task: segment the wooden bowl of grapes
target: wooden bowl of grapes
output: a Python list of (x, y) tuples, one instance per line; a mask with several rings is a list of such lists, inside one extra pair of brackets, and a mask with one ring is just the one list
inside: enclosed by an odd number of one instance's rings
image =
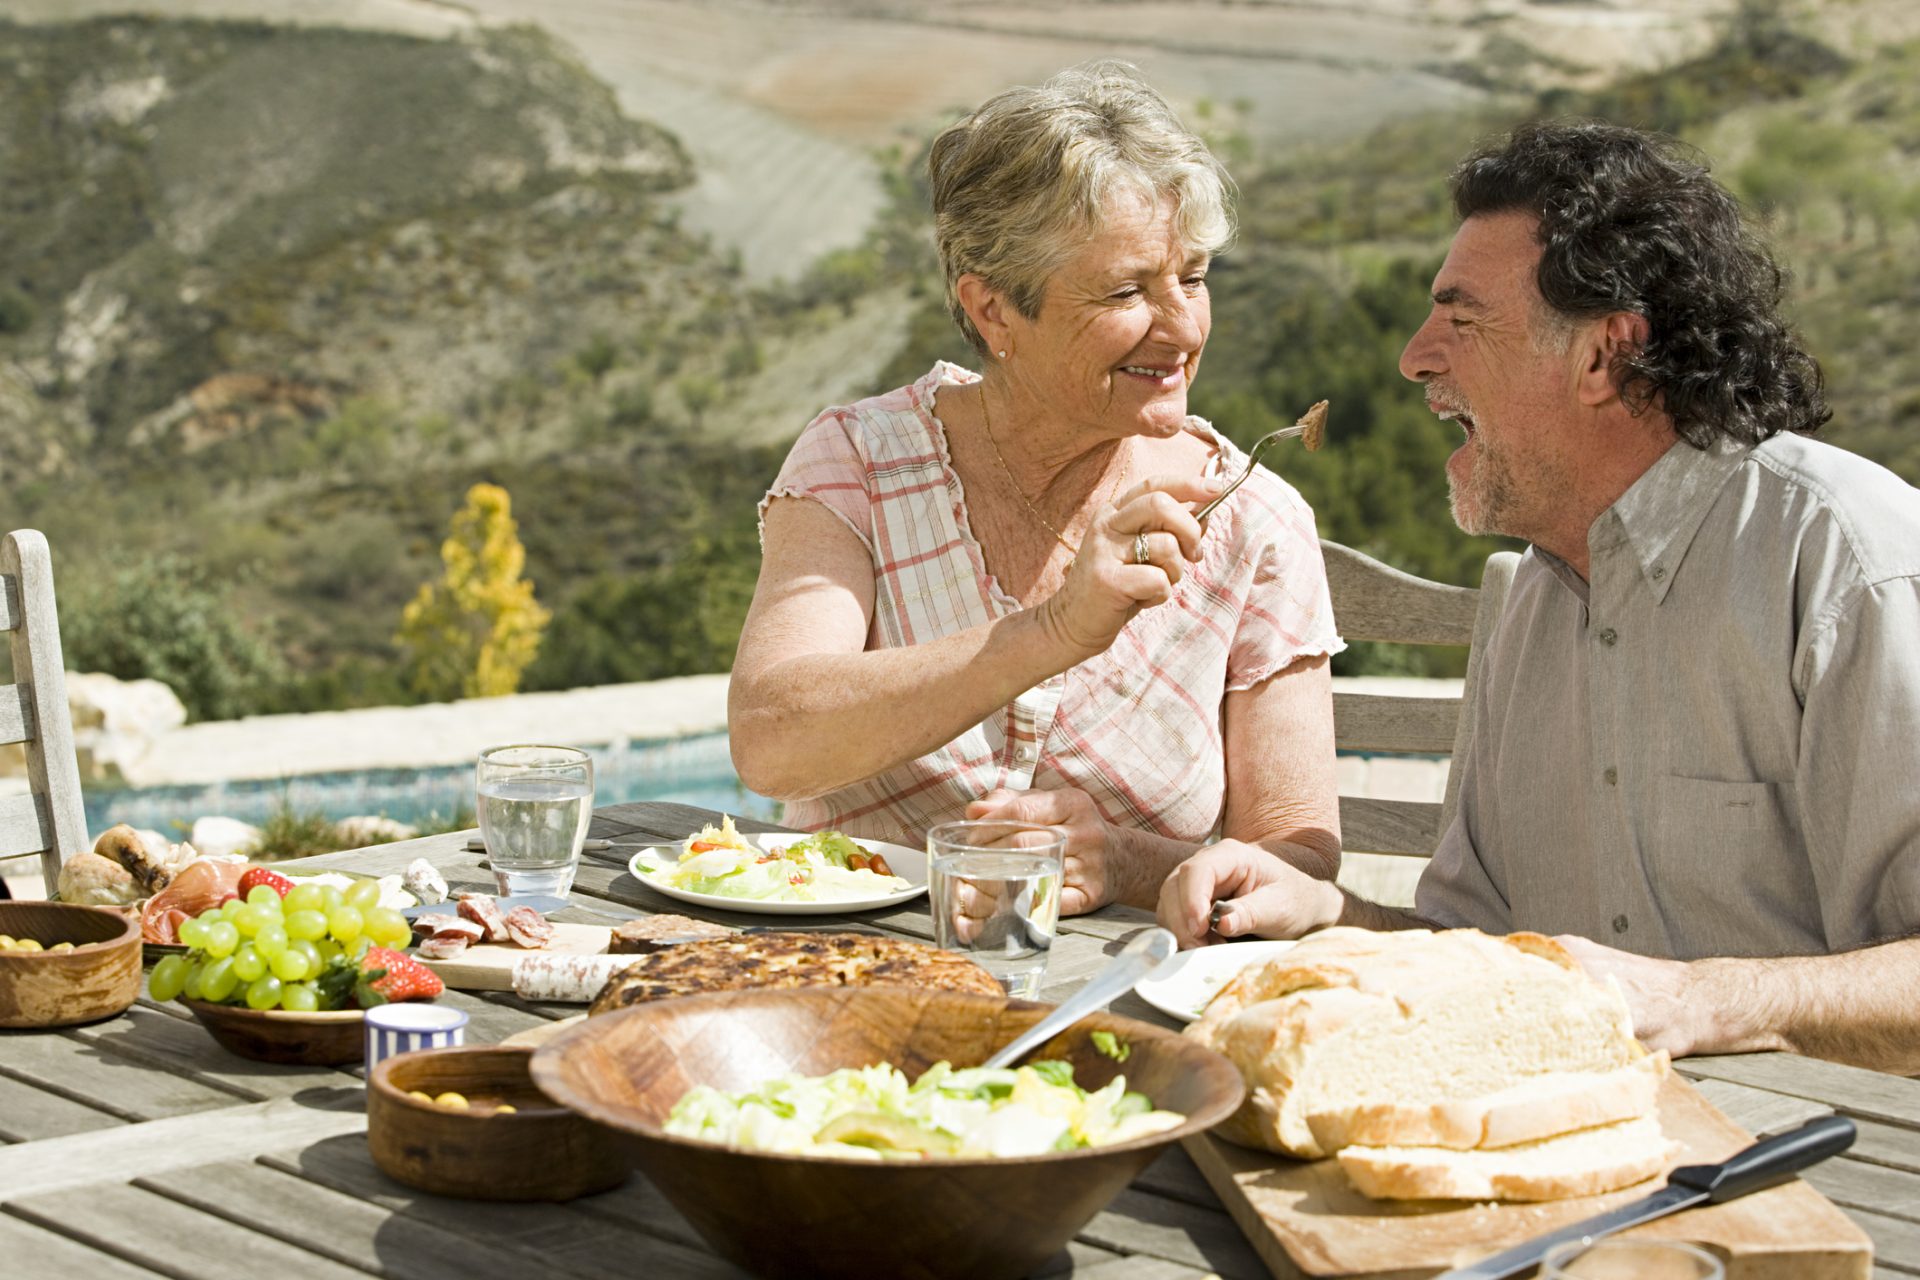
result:
[(116, 910), (43, 901), (0, 901), (0, 1028), (45, 1028), (90, 1022), (118, 1015), (136, 1001), (142, 988), (139, 919)]
[[(1050, 1080), (1070, 1066), (1072, 1087), (1091, 1095), (1124, 1074), (1122, 1090), (1146, 1095), (1141, 1105), (1178, 1116), (1153, 1132), (1097, 1146), (1055, 1150), (1055, 1135), (1026, 1132), (997, 1147), (1039, 1146), (1037, 1154), (965, 1155), (930, 1148), (849, 1150), (888, 1126), (887, 1116), (836, 1119), (837, 1154), (771, 1152), (685, 1134), (687, 1120), (716, 1113), (703, 1094), (689, 1100), (669, 1132), (669, 1116), (697, 1085), (732, 1094), (769, 1089), (769, 1082), (889, 1063), (913, 1082), (941, 1063), (972, 1067), (1049, 1012), (1047, 1006), (1005, 998), (911, 987), (835, 987), (717, 993), (662, 1000), (589, 1018), (535, 1050), (531, 1078), (546, 1095), (617, 1134), (629, 1156), (717, 1252), (757, 1275), (995, 1279), (1024, 1276), (1063, 1249), (1075, 1233), (1169, 1145), (1221, 1122), (1238, 1107), (1245, 1087), (1231, 1062), (1196, 1042), (1147, 1023), (1102, 1013), (1084, 1019), (1027, 1057), (1023, 1067), (1046, 1059)], [(968, 1076), (974, 1099), (1020, 1101), (1023, 1085)]]
[(364, 1012), (358, 1009), (303, 1012), (280, 1010), (255, 1010), (242, 1005), (221, 1004), (181, 997), (181, 1001), (221, 1046), (237, 1056), (257, 1061), (285, 1065), (343, 1065), (364, 1061)]

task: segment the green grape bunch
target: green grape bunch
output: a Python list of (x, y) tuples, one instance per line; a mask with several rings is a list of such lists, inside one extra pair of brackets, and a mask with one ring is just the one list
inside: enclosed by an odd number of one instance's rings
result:
[(379, 906), (380, 888), (375, 880), (361, 880), (346, 888), (289, 882), (275, 874), (272, 879), (291, 886), (283, 891), (271, 882), (256, 883), (239, 895), (180, 924), (177, 936), (189, 951), (160, 959), (152, 971), (148, 988), (154, 1000), (192, 999), (264, 1010), (306, 1012), (353, 1007), (353, 983), (321, 980), (329, 971), (358, 971), (362, 957), (374, 945), (400, 950), (411, 942), (411, 926), (399, 911)]

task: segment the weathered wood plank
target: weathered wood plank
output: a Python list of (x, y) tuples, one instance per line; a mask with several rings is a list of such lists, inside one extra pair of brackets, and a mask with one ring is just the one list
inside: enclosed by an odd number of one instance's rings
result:
[(65, 664), (60, 641), (50, 552), (43, 534), (24, 528), (0, 538), (0, 572), (18, 580), (18, 624), (8, 633), (14, 680), (26, 688), (36, 733), (26, 752), (30, 790), (42, 799), (43, 835), (35, 848), (0, 847), (0, 854), (42, 851), (42, 873), (48, 886), (56, 884), (63, 860), (90, 848), (65, 685)]
[(337, 1135), (365, 1131), (364, 1095), (357, 1089), (314, 1093), (298, 1102), (285, 1099), (229, 1107), (217, 1113), (186, 1115), (47, 1139), (0, 1148), (0, 1203), (12, 1202), (16, 1197), (166, 1172), (221, 1160), (255, 1156), (263, 1151)]
[(132, 1186), (109, 1184), (29, 1196), (11, 1201), (8, 1211), (103, 1252), (138, 1262), (179, 1280), (256, 1280), (263, 1275), (297, 1276), (302, 1280), (365, 1280), (365, 1273), (328, 1260), (317, 1253), (290, 1245)]
[[(52, 830), (46, 819), (44, 798), (31, 793), (20, 793), (0, 797), (0, 858), (45, 851), (52, 841)], [(57, 883), (57, 867), (54, 879), (48, 883)]]
[(635, 1178), (623, 1188), (563, 1205), (491, 1204), (424, 1195), (388, 1180), (372, 1163), (364, 1142), (349, 1138), (338, 1138), (266, 1154), (260, 1163), (390, 1210), (410, 1221), (424, 1221), (477, 1240), (508, 1244), (540, 1254), (552, 1268), (569, 1274), (614, 1280), (631, 1280), (636, 1275), (737, 1280), (743, 1273), (703, 1249), (680, 1244), (666, 1234), (675, 1225), (691, 1234), (683, 1219), (667, 1208), (672, 1220), (657, 1225), (595, 1210), (605, 1202), (644, 1190), (657, 1196), (643, 1178)]
[(0, 1033), (0, 1074), (127, 1119), (137, 1121), (220, 1109), (239, 1101), (234, 1094), (186, 1077), (150, 1067), (67, 1036), (43, 1033)]
[(30, 690), (25, 686), (18, 684), (0, 686), (0, 744), (20, 743), (34, 737), (35, 727)]
[(1432, 582), (1404, 573), (1339, 543), (1321, 540), (1337, 628), (1346, 640), (1372, 640), (1425, 645), (1468, 645), (1473, 635), (1477, 595), (1475, 590)]
[(348, 1073), (328, 1067), (308, 1067), (261, 1063), (241, 1058), (223, 1049), (197, 1021), (185, 1021), (137, 1004), (116, 1020), (68, 1030), (66, 1036), (114, 1055), (230, 1092), (226, 1105), (238, 1099), (253, 1101), (292, 1096), (310, 1089), (351, 1087), (356, 1081)]
[(1142, 1254), (1214, 1272), (1231, 1280), (1260, 1280), (1268, 1271), (1231, 1218), (1223, 1210), (1209, 1210), (1128, 1188), (1079, 1233), (1078, 1239), (1127, 1254)]
[(1875, 1262), (1878, 1267), (1909, 1274), (1920, 1274), (1920, 1227), (1909, 1221), (1858, 1208), (1848, 1208), (1847, 1214), (1866, 1234), (1872, 1242)]
[(1219, 1198), (1190, 1157), (1177, 1145), (1171, 1145), (1130, 1184), (1137, 1189), (1217, 1211), (1225, 1212)]
[(1862, 1209), (1920, 1224), (1920, 1174), (1843, 1157), (1823, 1162), (1807, 1171), (1802, 1177), (1836, 1204), (1849, 1209)]
[(415, 1280), (471, 1280), (516, 1269), (511, 1258), (518, 1256), (529, 1274), (545, 1271), (545, 1259), (497, 1241), (486, 1242), (420, 1220), (399, 1220), (388, 1210), (253, 1161), (215, 1162), (134, 1183), (142, 1189), (361, 1270)]
[(1462, 706), (1458, 698), (1424, 698), (1336, 692), (1333, 696), (1336, 749), (1352, 751), (1447, 754), (1453, 749)]
[(1848, 1154), (1852, 1158), (1920, 1173), (1920, 1131), (1899, 1125), (1855, 1117), (1857, 1139)]
[(111, 1127), (127, 1122), (122, 1118), (7, 1076), (0, 1075), (0, 1142), (24, 1142)]
[(18, 579), (16, 575), (11, 573), (0, 573), (0, 631), (11, 631), (19, 625), (22, 617)]
[(1827, 1061), (1788, 1054), (1770, 1053), (1684, 1059), (1674, 1065), (1684, 1076), (1719, 1079), (1825, 1103), (1847, 1114), (1920, 1127), (1920, 1081)]
[(14, 1280), (153, 1280), (158, 1273), (105, 1253), (24, 1220), (0, 1213), (0, 1258), (5, 1259), (5, 1273)]
[(1722, 1080), (1702, 1079), (1695, 1084), (1699, 1093), (1741, 1127), (1757, 1137), (1765, 1137), (1792, 1129), (1817, 1116), (1832, 1114), (1832, 1108), (1820, 1102), (1778, 1094)]
[(1136, 1255), (1073, 1270), (1073, 1280), (1199, 1280), (1217, 1274), (1211, 1271), (1197, 1269), (1167, 1260), (1140, 1255)]
[(1428, 856), (1437, 845), (1441, 831), (1442, 805), (1432, 803), (1388, 800), (1342, 795), (1339, 800), (1343, 848), (1358, 852)]

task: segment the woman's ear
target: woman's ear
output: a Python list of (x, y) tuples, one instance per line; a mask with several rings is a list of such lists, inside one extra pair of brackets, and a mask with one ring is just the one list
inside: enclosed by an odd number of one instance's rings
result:
[(985, 278), (975, 273), (964, 273), (956, 280), (955, 291), (962, 308), (991, 351), (1003, 353), (1011, 349), (1010, 306), (1002, 293), (987, 282)]
[(1650, 337), (1650, 327), (1645, 317), (1635, 312), (1614, 312), (1603, 318), (1599, 323), (1583, 327), (1576, 336), (1582, 360), (1579, 382), (1580, 401), (1584, 406), (1595, 407), (1617, 397), (1619, 393), (1613, 372), (1617, 361), (1640, 350)]

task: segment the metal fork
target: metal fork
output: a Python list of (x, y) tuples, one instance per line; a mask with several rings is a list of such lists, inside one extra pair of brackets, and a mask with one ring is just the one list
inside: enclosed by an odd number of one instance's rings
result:
[(1275, 430), (1260, 438), (1249, 451), (1248, 463), (1244, 471), (1213, 499), (1195, 512), (1195, 520), (1202, 521), (1223, 502), (1249, 477), (1264, 451), (1279, 441), (1303, 435), (1309, 429), (1305, 423), (1297, 423), (1291, 426)]

